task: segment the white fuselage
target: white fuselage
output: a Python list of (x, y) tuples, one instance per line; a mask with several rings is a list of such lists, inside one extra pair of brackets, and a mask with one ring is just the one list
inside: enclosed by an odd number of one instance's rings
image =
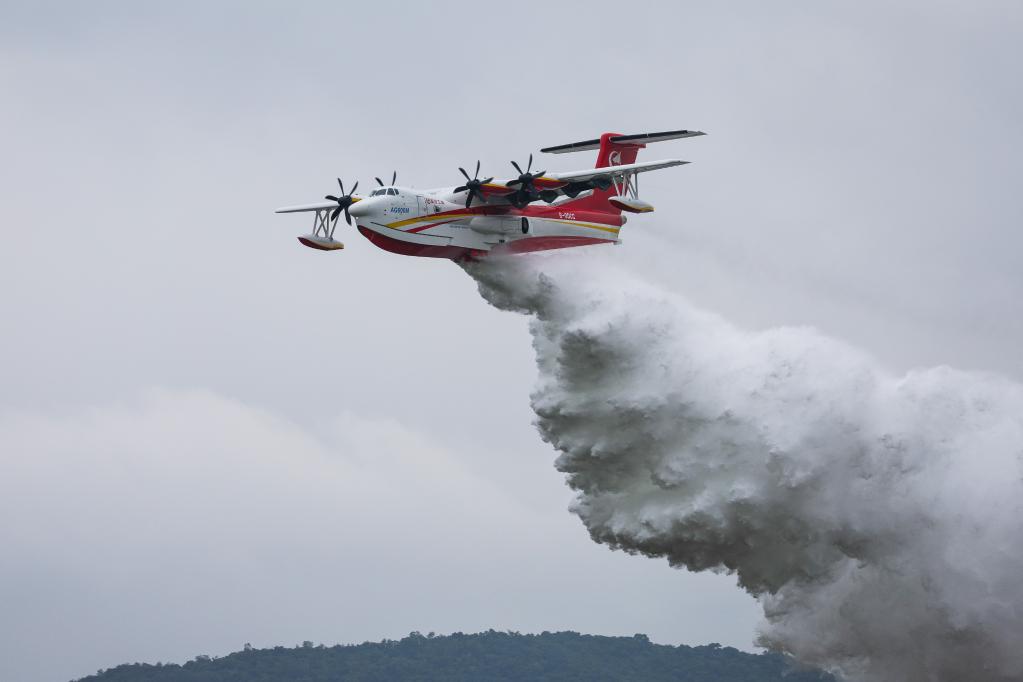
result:
[(487, 251), (504, 244), (533, 239), (529, 247), (520, 250), (539, 250), (552, 240), (582, 240), (586, 243), (615, 242), (624, 219), (621, 215), (573, 211), (569, 205), (534, 206), (518, 209), (509, 206), (476, 205), (465, 209), (466, 191), (455, 193), (452, 188), (418, 191), (402, 187), (381, 187), (351, 206), (350, 213), (365, 236), (367, 230), (387, 240), (396, 240), (425, 247), (457, 248), (475, 251)]

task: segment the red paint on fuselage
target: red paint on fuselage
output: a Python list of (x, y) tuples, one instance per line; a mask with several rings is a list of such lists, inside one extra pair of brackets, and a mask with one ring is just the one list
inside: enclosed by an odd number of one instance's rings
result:
[(443, 246), (420, 244), (392, 238), (381, 234), (360, 225), (358, 228), (359, 232), (375, 245), (384, 250), (402, 255), (423, 257), (444, 258), (458, 260), (469, 257), (478, 257), (486, 252), (461, 247)]
[(513, 254), (590, 245), (614, 243), (614, 240), (595, 238), (568, 236), (555, 236), (523, 238), (497, 246), (490, 252), (474, 249), (459, 247), (418, 244), (388, 237), (363, 226), (358, 226), (358, 231), (377, 247), (393, 253), (411, 256), (439, 258), (445, 258), (453, 260), (478, 259), (485, 257), (489, 253)]

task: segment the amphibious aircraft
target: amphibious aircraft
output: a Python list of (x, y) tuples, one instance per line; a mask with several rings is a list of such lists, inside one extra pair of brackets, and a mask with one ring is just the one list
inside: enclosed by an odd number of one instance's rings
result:
[(619, 233), (627, 218), (623, 213), (646, 213), (654, 210), (652, 205), (639, 197), (639, 174), (689, 163), (676, 159), (636, 162), (638, 151), (650, 143), (705, 135), (702, 131), (679, 130), (636, 134), (605, 133), (596, 139), (544, 148), (540, 151), (555, 154), (598, 150), (595, 168), (565, 172), (532, 171), (532, 153), (524, 169), (512, 160), (517, 176), (505, 179), (481, 178), (479, 161), (472, 176), (463, 168), (458, 168), (465, 180), (460, 186), (421, 190), (396, 185), (396, 172), (388, 185), (376, 177), (378, 187), (365, 196), (356, 194), (358, 181), (346, 192), (342, 180), (338, 178), (339, 194), (325, 196), (326, 202), (278, 208), (277, 213), (313, 212), (313, 232), (297, 238), (305, 246), (324, 251), (343, 249), (343, 243), (333, 238), (340, 215), (376, 246), (397, 254), (454, 259), (478, 259), (490, 253), (519, 253), (596, 244), (619, 243)]

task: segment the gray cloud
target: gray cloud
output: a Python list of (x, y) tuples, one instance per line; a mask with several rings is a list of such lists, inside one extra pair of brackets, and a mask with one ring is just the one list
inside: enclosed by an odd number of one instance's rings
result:
[[(507, 159), (610, 129), (704, 128), (709, 137), (647, 150), (643, 157), (680, 156), (696, 163), (644, 179), (644, 192), (659, 212), (629, 223), (615, 260), (748, 327), (809, 323), (870, 350), (893, 370), (944, 363), (1023, 376), (1018, 350), (1023, 339), (1016, 303), (1021, 286), (1018, 194), (1020, 93), (1016, 87), (1021, 11), (1013, 4), (866, 3), (851, 7), (632, 3), (626, 22), (620, 4), (528, 5), (512, 13), (442, 3), (403, 9), (354, 4), (138, 6), (118, 3), (9, 3), (0, 9), (0, 187), (4, 208), (0, 223), (0, 414), (46, 419), (60, 432), (74, 415), (134, 403), (151, 388), (229, 396), (314, 436), (341, 412), (393, 420), (447, 452), (464, 453), (463, 467), (565, 533), (562, 561), (586, 562), (594, 583), (621, 582), (636, 590), (604, 610), (583, 607), (585, 595), (553, 587), (541, 597), (516, 600), (531, 613), (507, 626), (611, 631), (618, 619), (665, 641), (718, 641), (739, 646), (752, 641), (755, 607), (728, 579), (677, 575), (662, 567), (593, 550), (563, 509), (568, 497), (530, 423), (528, 395), (535, 373), (524, 320), (481, 306), (471, 282), (449, 263), (397, 258), (351, 235), (345, 252), (325, 257), (298, 247), (293, 236), (308, 228), (301, 219), (272, 215), (274, 206), (320, 198), (339, 176), (366, 181), (395, 169), (406, 184), (437, 187), (458, 178), (457, 167), (480, 158), (487, 173), (510, 169)], [(166, 658), (235, 647), (245, 638), (198, 624), (165, 630), (159, 644), (140, 642), (147, 616), (113, 589), (102, 594), (124, 617), (97, 628), (84, 609), (60, 611), (78, 578), (59, 579), (32, 554), (6, 553), (0, 578), (33, 576), (53, 594), (34, 603), (37, 632), (78, 648), (67, 670), (135, 658)], [(307, 580), (303, 564), (276, 565), (262, 586), (276, 605), (348, 593), (338, 580)], [(296, 607), (266, 626), (265, 642), (334, 638), (342, 615), (302, 620)], [(22, 635), (0, 657), (20, 680), (56, 677)], [(34, 541), (58, 547), (75, 526), (77, 506), (56, 503)], [(459, 598), (459, 580), (430, 588), (455, 600), (450, 628), (471, 630), (486, 608)], [(433, 628), (425, 605), (389, 628), (353, 627), (342, 636), (359, 638)], [(29, 451), (0, 442), (0, 467), (7, 473)], [(107, 470), (82, 471), (79, 487), (106, 486)], [(3, 634), (26, 632), (25, 615), (3, 616)], [(552, 170), (588, 166), (591, 157), (549, 159)], [(240, 562), (230, 546), (194, 561)], [(525, 78), (514, 74), (523, 53), (534, 67)], [(512, 559), (494, 580), (517, 573)], [(216, 623), (220, 610), (209, 607), (203, 622)], [(139, 451), (156, 438), (137, 432)], [(125, 643), (100, 652), (99, 639)], [(380, 567), (357, 576), (372, 583)], [(13, 521), (4, 533), (26, 536)]]
[[(225, 653), (248, 641), (258, 646), (295, 643), (314, 636), (328, 642), (397, 637), (412, 629), (443, 632), (504, 627), (528, 630), (594, 627), (619, 633), (652, 627), (674, 637), (676, 607), (708, 612), (720, 608), (720, 599), (679, 593), (668, 571), (592, 549), (567, 515), (516, 500), (487, 477), (472, 472), (474, 453), (453, 451), (392, 419), (342, 413), (311, 431), (270, 412), (205, 391), (156, 390), (123, 403), (100, 406), (58, 416), (23, 413), (0, 416), (0, 442), (5, 444), (4, 475), (0, 480), (0, 534), (4, 547), (1, 590), (5, 655), (0, 672), (5, 679), (65, 679), (129, 660), (180, 660), (199, 653)], [(537, 475), (532, 484), (546, 496), (561, 497), (560, 483)], [(657, 584), (674, 597), (657, 606), (642, 597)], [(595, 598), (610, 581), (616, 582), (628, 599)], [(728, 632), (728, 623), (693, 623), (692, 637), (707, 629)], [(543, 610), (522, 595), (546, 595)], [(720, 594), (741, 611), (743, 601)]]

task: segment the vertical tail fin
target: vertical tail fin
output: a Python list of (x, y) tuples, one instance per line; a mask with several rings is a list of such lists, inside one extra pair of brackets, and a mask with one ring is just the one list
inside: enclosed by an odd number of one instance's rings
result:
[[(622, 136), (615, 133), (604, 133), (600, 138), (600, 145), (595, 168), (600, 168), (630, 164), (636, 161), (639, 149), (644, 148), (644, 144), (621, 143), (613, 142), (613, 138)], [(621, 214), (622, 210), (609, 202), (609, 198), (616, 195), (616, 190), (612, 187), (602, 190), (598, 188), (593, 189), (592, 194), (572, 202), (572, 206), (577, 209)]]
[[(610, 132), (602, 134), (599, 139), (590, 140), (540, 149), (546, 153), (565, 153), (598, 149), (598, 154), (595, 168), (601, 168), (635, 163), (639, 150), (645, 147), (647, 143), (703, 135), (700, 131), (679, 130), (653, 133), (626, 135)], [(623, 211), (608, 201), (610, 197), (615, 196), (615, 189), (610, 187), (602, 190), (596, 187), (589, 195), (570, 202), (573, 208), (619, 214)]]

